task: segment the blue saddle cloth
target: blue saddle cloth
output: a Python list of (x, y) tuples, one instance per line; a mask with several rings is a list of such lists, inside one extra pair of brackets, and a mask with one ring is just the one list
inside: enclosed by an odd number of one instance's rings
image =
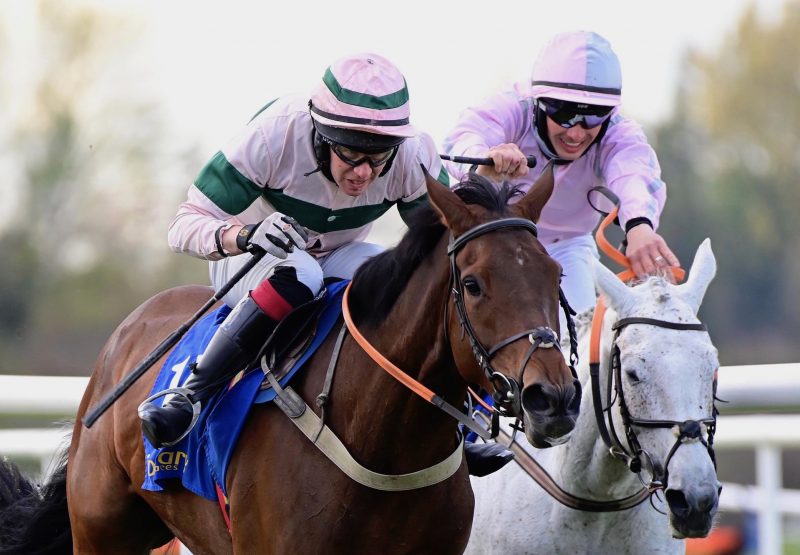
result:
[[(254, 403), (265, 403), (273, 400), (276, 394), (272, 388), (258, 391), (265, 375), (258, 368), (249, 372), (231, 388), (222, 390), (205, 402), (197, 423), (190, 434), (174, 446), (156, 449), (144, 438), (146, 472), (142, 490), (162, 491), (168, 480), (180, 479), (185, 488), (208, 499), (217, 500), (216, 484), (227, 495), (224, 479), (230, 459), (249, 410)], [(186, 334), (165, 361), (154, 384), (151, 394), (181, 385), (191, 372), (190, 366), (204, 350), (217, 328), (232, 310), (224, 305), (197, 322)], [(341, 315), (341, 299), (348, 281), (340, 281), (329, 285), (324, 300), (325, 304), (317, 328), (317, 333), (308, 349), (281, 381), (281, 385), (285, 385), (317, 349), (331, 331)], [(163, 397), (156, 401), (161, 404)]]

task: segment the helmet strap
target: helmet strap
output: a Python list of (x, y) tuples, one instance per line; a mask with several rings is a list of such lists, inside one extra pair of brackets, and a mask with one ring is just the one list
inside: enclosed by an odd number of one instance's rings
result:
[(402, 146), (402, 144), (395, 148), (391, 156), (384, 165), (382, 170), (378, 177), (381, 177), (388, 173), (392, 165), (395, 158), (396, 158), (397, 154)]
[(601, 126), (600, 132), (598, 134), (590, 147), (595, 144), (599, 143), (600, 141), (605, 135), (608, 129), (611, 120), (611, 116), (605, 120)]
[(321, 171), (328, 180), (335, 183), (330, 168), (330, 147), (322, 138), (320, 134), (316, 131), (315, 125), (312, 130), (312, 137), (311, 135), (312, 146), (318, 166), (313, 170), (304, 174), (305, 178), (317, 172)]

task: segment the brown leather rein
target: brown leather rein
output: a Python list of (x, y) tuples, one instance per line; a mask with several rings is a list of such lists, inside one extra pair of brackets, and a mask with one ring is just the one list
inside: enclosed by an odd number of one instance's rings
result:
[(543, 489), (552, 497), (562, 504), (572, 509), (590, 512), (610, 512), (626, 510), (635, 507), (650, 497), (652, 490), (647, 488), (643, 488), (628, 497), (614, 500), (598, 500), (583, 498), (572, 494), (561, 488), (544, 468), (518, 443), (511, 438), (505, 431), (501, 430), (499, 436), (508, 449), (514, 453), (516, 463)]

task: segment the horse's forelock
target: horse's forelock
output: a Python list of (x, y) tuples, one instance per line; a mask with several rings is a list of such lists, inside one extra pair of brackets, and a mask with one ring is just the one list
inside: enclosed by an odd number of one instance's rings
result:
[(490, 214), (498, 216), (507, 216), (509, 212), (509, 202), (514, 198), (521, 195), (521, 191), (519, 187), (506, 182), (498, 186), (488, 179), (471, 172), (468, 177), (457, 185), (454, 191), (466, 204), (479, 206), (486, 209)]

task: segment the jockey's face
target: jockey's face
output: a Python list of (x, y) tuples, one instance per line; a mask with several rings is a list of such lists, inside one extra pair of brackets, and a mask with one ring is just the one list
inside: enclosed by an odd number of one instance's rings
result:
[(546, 118), (548, 137), (555, 150), (555, 154), (560, 158), (566, 160), (575, 160), (579, 158), (592, 143), (599, 133), (603, 126), (598, 126), (590, 129), (586, 129), (580, 125), (575, 125), (567, 130), (548, 117)]
[(366, 189), (375, 179), (383, 169), (383, 165), (373, 168), (366, 161), (355, 167), (349, 165), (343, 161), (331, 150), (330, 161), (330, 168), (332, 176), (341, 191), (348, 196), (358, 196), (364, 193)]

